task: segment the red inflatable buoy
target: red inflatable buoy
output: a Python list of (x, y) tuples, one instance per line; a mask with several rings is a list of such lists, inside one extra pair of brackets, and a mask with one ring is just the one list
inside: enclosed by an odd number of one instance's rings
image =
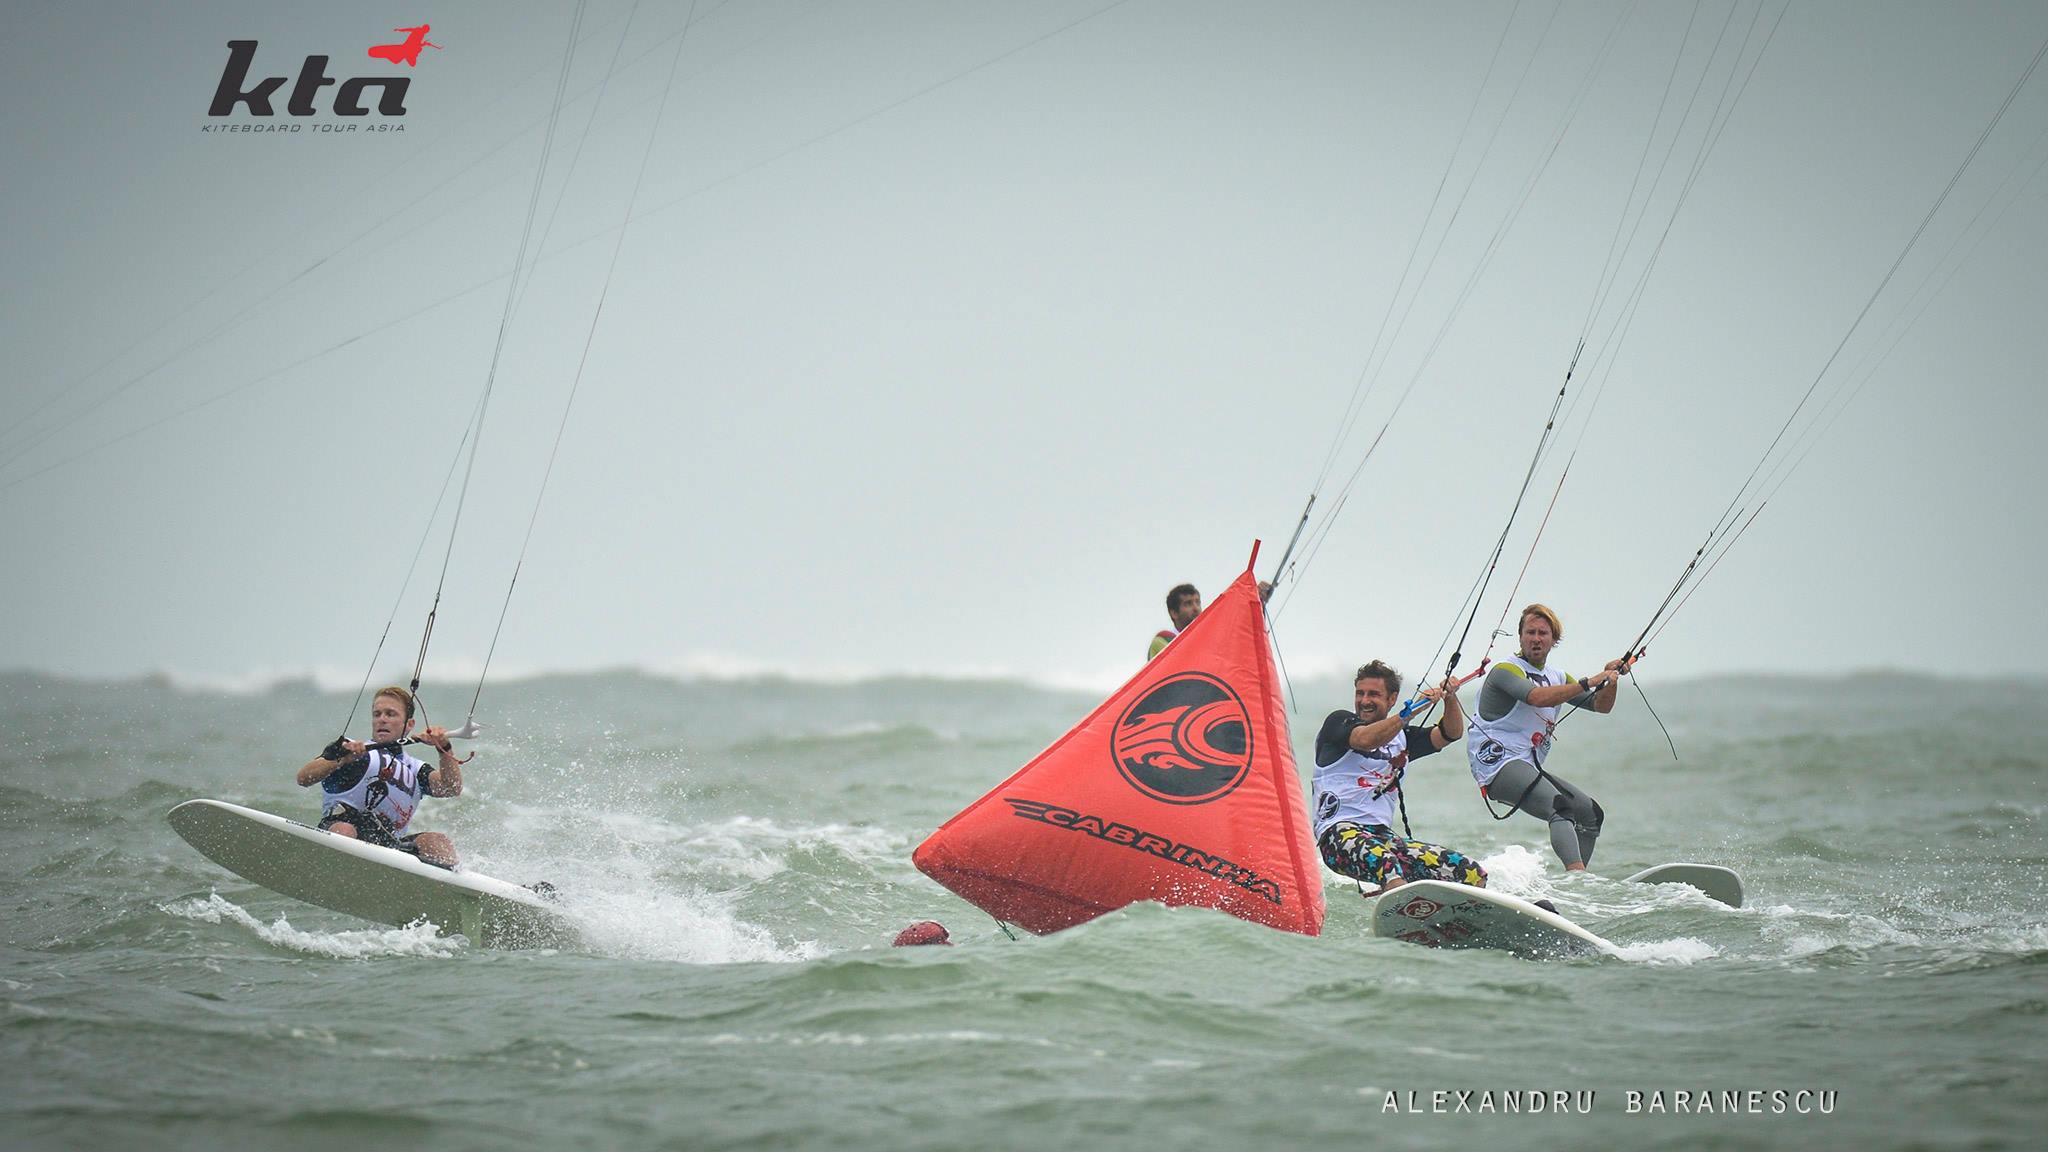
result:
[(893, 939), (893, 946), (899, 947), (927, 945), (951, 945), (947, 929), (940, 923), (933, 921), (921, 921), (908, 926)]

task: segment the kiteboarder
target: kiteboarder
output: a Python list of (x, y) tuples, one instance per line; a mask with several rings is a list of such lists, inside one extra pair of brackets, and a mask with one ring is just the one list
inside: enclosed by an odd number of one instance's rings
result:
[(426, 863), (453, 869), (457, 858), (450, 837), (438, 832), (402, 834), (422, 796), (453, 797), (462, 793), (461, 760), (456, 757), (445, 729), (430, 725), (414, 739), (439, 749), (438, 765), (429, 765), (402, 752), (414, 720), (415, 702), (408, 689), (392, 685), (376, 692), (371, 711), (373, 742), (367, 743), (339, 738), (297, 772), (299, 786), (323, 785), (323, 809), (319, 827), (336, 834), (414, 854)]
[(1171, 627), (1159, 631), (1152, 640), (1148, 652), (1147, 661), (1155, 659), (1178, 634), (1190, 624), (1201, 611), (1201, 593), (1191, 584), (1184, 583), (1175, 586), (1166, 594), (1166, 605)]
[[(1166, 604), (1171, 627), (1157, 632), (1149, 647), (1147, 661), (1155, 659), (1194, 619), (1202, 610), (1201, 594), (1193, 585), (1184, 583), (1176, 586), (1167, 593)], [(1262, 602), (1270, 597), (1273, 587), (1271, 581), (1259, 581), (1257, 585)]]
[(1405, 724), (1405, 717), (1393, 711), (1403, 681), (1398, 671), (1376, 659), (1358, 669), (1354, 677), (1355, 711), (1335, 711), (1326, 718), (1316, 740), (1314, 832), (1323, 863), (1338, 873), (1388, 889), (1411, 880), (1437, 879), (1484, 888), (1487, 874), (1480, 865), (1463, 854), (1444, 847), (1396, 835), (1393, 829), (1400, 777), (1411, 759), (1436, 753), (1465, 734), (1465, 718), (1455, 692), (1446, 685), (1423, 689), (1420, 699), (1443, 702), (1444, 716), (1430, 728)]
[(1495, 663), (1484, 681), (1467, 748), (1470, 766), (1484, 796), (1549, 823), (1552, 847), (1568, 871), (1585, 871), (1605, 817), (1601, 806), (1582, 789), (1550, 773), (1544, 766), (1562, 705), (1608, 714), (1616, 702), (1619, 677), (1629, 671), (1626, 658), (1608, 662), (1601, 672), (1581, 680), (1547, 668), (1547, 658), (1563, 637), (1562, 621), (1552, 609), (1540, 603), (1525, 606), (1519, 620), (1520, 652)]

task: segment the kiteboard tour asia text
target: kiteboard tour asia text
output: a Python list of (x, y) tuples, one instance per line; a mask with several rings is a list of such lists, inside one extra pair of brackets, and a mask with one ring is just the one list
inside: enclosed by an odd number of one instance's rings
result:
[[(1662, 1089), (1646, 1090), (1631, 1089), (1622, 1091), (1622, 1113), (1632, 1115), (1832, 1115), (1836, 1110), (1839, 1091), (1806, 1089)], [(1481, 1090), (1385, 1091), (1381, 1114), (1591, 1114), (1597, 1110), (1595, 1090), (1523, 1090)]]
[(210, 134), (305, 134), (400, 133), (406, 131), (406, 125), (377, 123), (361, 124), (340, 124), (324, 123), (302, 124), (237, 123), (201, 124), (200, 131)]
[(1218, 855), (1119, 823), (1045, 802), (1004, 797), (1017, 816), (1092, 836), (1098, 839), (1171, 861), (1198, 872), (1221, 879), (1266, 899), (1275, 905), (1285, 905), (1277, 883)]

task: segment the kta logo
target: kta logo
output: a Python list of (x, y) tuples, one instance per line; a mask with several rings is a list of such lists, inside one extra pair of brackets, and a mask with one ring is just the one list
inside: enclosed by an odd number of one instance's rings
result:
[[(355, 77), (340, 81), (325, 74), (330, 57), (323, 55), (305, 56), (285, 107), (289, 116), (310, 118), (319, 112), (313, 101), (322, 88), (339, 84), (333, 98), (333, 112), (339, 116), (366, 117), (370, 110), (361, 102), (365, 91), (373, 86), (379, 89), (375, 111), (384, 116), (406, 116), (404, 101), (411, 80), (403, 76)], [(270, 76), (251, 84), (250, 75), (259, 42), (252, 40), (232, 40), (226, 43), (230, 53), (207, 114), (213, 117), (231, 116), (237, 104), (245, 104), (250, 115), (264, 117), (275, 115), (271, 100), (291, 77)], [(374, 45), (367, 49), (367, 57), (416, 68), (421, 48), (442, 48), (426, 39), (431, 26), (425, 24), (415, 27), (393, 29), (407, 37), (399, 43)]]
[(1218, 799), (1235, 789), (1249, 773), (1252, 756), (1252, 739), (1248, 711), (1239, 696), (1223, 681), (1205, 673), (1183, 673), (1155, 686), (1124, 711), (1112, 735), (1111, 754), (1119, 773), (1139, 792), (1168, 804), (1200, 804)]

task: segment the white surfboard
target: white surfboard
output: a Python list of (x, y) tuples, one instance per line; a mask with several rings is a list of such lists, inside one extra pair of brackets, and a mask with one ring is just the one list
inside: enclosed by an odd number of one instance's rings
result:
[(1616, 954), (1616, 946), (1559, 915), (1513, 895), (1437, 880), (1413, 881), (1379, 895), (1372, 910), (1372, 934), (1435, 947), (1500, 949), (1527, 957), (1540, 958)]
[(559, 910), (528, 889), (473, 872), (435, 868), (406, 853), (341, 836), (286, 818), (216, 800), (196, 799), (178, 805), (166, 816), (174, 831), (209, 859), (248, 881), (311, 904), (399, 927), (425, 919), (446, 932), (461, 932), (480, 945), (499, 948), (572, 946), (577, 932)]
[(1742, 907), (1743, 891), (1741, 879), (1735, 871), (1723, 866), (1680, 862), (1661, 865), (1640, 872), (1627, 878), (1630, 882), (1653, 883), (1677, 883), (1690, 885), (1715, 900), (1733, 907)]

